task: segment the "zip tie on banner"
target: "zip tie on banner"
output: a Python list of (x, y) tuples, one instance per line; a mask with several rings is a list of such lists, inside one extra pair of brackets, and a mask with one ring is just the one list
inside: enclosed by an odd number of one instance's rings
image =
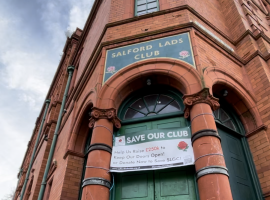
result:
[(199, 114), (194, 117), (191, 121), (191, 124), (193, 120), (197, 117), (203, 115), (211, 115), (215, 118), (213, 114), (211, 113), (201, 113), (203, 114)]
[(99, 167), (90, 166), (86, 166), (86, 168), (91, 168), (102, 169), (107, 171), (107, 173), (110, 173), (110, 170), (105, 168)]
[(224, 155), (216, 153), (211, 153), (213, 154), (208, 154), (198, 157), (194, 162), (194, 163), (198, 160), (203, 157), (214, 155), (218, 155), (224, 157)]
[(114, 177), (113, 173), (111, 173), (113, 182), (111, 183), (113, 183), (110, 189), (110, 191), (113, 189), (114, 185)]
[(108, 128), (105, 126), (101, 125), (97, 125), (92, 128), (94, 129), (98, 127), (102, 127), (105, 128), (113, 135), (112, 131)]

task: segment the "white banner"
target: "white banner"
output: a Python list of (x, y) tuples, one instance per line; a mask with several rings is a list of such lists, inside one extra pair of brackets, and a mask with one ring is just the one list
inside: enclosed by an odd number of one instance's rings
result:
[(142, 131), (138, 133), (130, 134), (123, 136), (115, 137), (111, 160), (110, 171), (113, 172), (142, 171), (140, 170), (153, 170), (190, 165), (194, 165), (194, 155), (192, 146), (191, 141), (191, 135), (190, 130), (187, 126), (187, 128), (178, 128), (162, 129), (150, 130)]

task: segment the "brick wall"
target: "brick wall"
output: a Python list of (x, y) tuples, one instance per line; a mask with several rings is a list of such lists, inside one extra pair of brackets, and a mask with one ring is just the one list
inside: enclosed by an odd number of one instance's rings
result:
[(259, 179), (263, 192), (264, 193), (266, 193), (270, 191), (270, 146), (269, 139), (265, 131), (262, 131), (248, 138), (248, 141), (253, 158), (255, 164)]
[[(134, 15), (134, 0), (103, 0), (98, 8), (96, 16), (85, 26), (89, 29), (77, 52), (74, 46), (67, 51), (49, 95), (52, 99), (43, 133), (49, 136), (48, 142), (41, 142), (33, 168), (33, 190), (29, 199), (37, 199), (38, 194), (46, 163), (67, 80), (66, 67), (72, 62), (71, 57), (76, 56), (78, 67), (72, 87), (76, 91), (70, 90), (66, 109), (72, 114), (65, 113), (60, 133), (54, 154), (54, 158), (57, 163), (57, 167), (50, 176), (53, 180), (50, 200), (62, 199), (67, 200), (77, 199), (79, 190), (83, 165), (82, 151), (83, 147), (76, 144), (82, 144), (86, 136), (79, 136), (76, 140), (74, 151), (81, 156), (69, 154), (65, 157), (71, 134), (78, 134), (73, 132), (79, 116), (89, 101), (95, 106), (101, 98), (100, 90), (108, 85), (102, 86), (106, 53), (105, 49), (121, 46), (178, 33), (182, 31), (192, 31), (193, 46), (200, 75), (203, 78), (203, 71), (208, 68), (219, 69), (225, 81), (232, 81), (230, 77), (225, 77), (226, 73), (241, 83), (245, 87), (239, 89), (238, 98), (234, 105), (246, 128), (247, 134), (257, 129), (258, 124), (270, 127), (270, 83), (269, 56), (270, 46), (268, 37), (270, 32), (264, 8), (260, 0), (254, 0), (255, 5), (248, 5), (246, 0), (241, 0), (160, 0), (160, 12), (132, 19)], [(270, 192), (270, 146), (269, 142), (270, 134), (270, 129), (258, 131), (247, 138), (263, 191), (265, 195)], [(236, 52), (231, 52), (192, 23), (194, 20), (198, 22), (224, 42), (233, 48)], [(32, 140), (23, 164), (25, 170), (28, 166), (35, 136)], [(213, 70), (209, 75), (210, 79), (222, 76)], [(102, 38), (101, 35), (107, 23), (110, 23)], [(93, 53), (97, 54), (96, 60), (89, 60)], [(247, 101), (255, 101), (251, 108), (247, 105)], [(244, 101), (244, 93), (250, 97), (248, 100)], [(99, 52), (93, 52), (96, 46), (100, 47)], [(258, 116), (251, 112), (252, 109), (258, 111)], [(84, 70), (89, 70), (88, 74), (83, 74)], [(259, 17), (259, 22), (252, 18)], [(91, 61), (91, 68), (86, 64)], [(105, 93), (105, 98), (112, 98)], [(245, 125), (252, 121), (252, 126)], [(83, 76), (84, 83), (79, 82)], [(212, 87), (211, 80), (207, 86)], [(250, 120), (244, 120), (246, 115)], [(254, 53), (261, 52), (261, 56)], [(122, 94), (127, 91), (118, 91)], [(107, 46), (101, 48), (102, 44)], [(236, 84), (237, 87), (243, 87)]]
[(110, 14), (110, 8), (111, 0), (103, 0), (98, 12), (92, 24), (91, 23), (91, 28), (89, 32), (88, 31), (86, 39), (84, 42), (83, 46), (83, 50), (81, 56), (78, 70), (75, 83), (76, 84), (82, 73), (82, 72), (86, 66), (86, 64), (95, 47), (106, 24), (108, 23)]

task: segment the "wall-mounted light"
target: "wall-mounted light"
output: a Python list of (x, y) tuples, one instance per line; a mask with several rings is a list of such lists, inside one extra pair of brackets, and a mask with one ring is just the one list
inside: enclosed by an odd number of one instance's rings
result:
[(147, 81), (146, 81), (148, 86), (152, 85), (151, 84), (151, 79), (147, 79)]
[(228, 95), (228, 91), (225, 89), (223, 90), (222, 91), (222, 96), (225, 97)]

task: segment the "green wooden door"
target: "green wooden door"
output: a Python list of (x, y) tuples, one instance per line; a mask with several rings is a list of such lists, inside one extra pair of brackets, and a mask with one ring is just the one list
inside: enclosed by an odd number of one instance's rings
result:
[(115, 200), (129, 199), (136, 200), (154, 200), (154, 191), (153, 172), (151, 171), (142, 171), (138, 172), (120, 173), (115, 173), (115, 189), (116, 191)]
[(241, 138), (235, 135), (230, 134), (228, 131), (225, 131), (219, 128), (218, 131), (221, 138), (221, 143), (222, 147), (227, 168), (228, 168), (229, 174), (229, 179), (233, 197), (234, 200), (256, 200), (254, 188), (253, 184), (251, 180), (251, 175), (249, 170), (247, 161), (245, 156), (244, 151), (241, 140)]
[[(188, 167), (184, 167), (167, 169), (152, 171), (127, 172), (125, 173), (115, 173), (115, 200), (122, 200), (126, 199), (133, 200), (195, 200), (196, 198), (194, 176), (195, 171), (193, 166)], [(119, 131), (119, 135), (124, 135), (128, 136), (130, 134), (139, 132), (139, 131), (163, 128), (179, 128), (187, 126), (186, 121), (183, 117), (176, 117), (176, 118), (157, 120), (149, 122), (140, 123), (129, 125), (123, 126)]]
[(183, 167), (179, 168), (176, 168), (160, 170), (156, 170), (155, 173), (155, 200), (195, 200), (196, 198), (195, 188), (194, 175), (194, 169), (191, 167)]

